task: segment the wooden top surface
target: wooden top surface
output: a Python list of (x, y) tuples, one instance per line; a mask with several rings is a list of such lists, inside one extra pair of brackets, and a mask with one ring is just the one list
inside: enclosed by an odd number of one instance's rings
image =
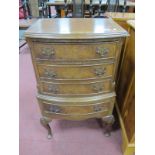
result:
[(115, 12), (106, 12), (105, 15), (106, 16), (113, 18), (114, 20), (123, 21), (130, 20), (134, 20), (135, 18), (135, 13), (129, 13)]
[(128, 32), (121, 27), (115, 22), (111, 19), (105, 18), (100, 19), (90, 18), (57, 18), (53, 19), (40, 19), (36, 22), (30, 27), (28, 29), (25, 33), (25, 37), (34, 38), (44, 38), (63, 39), (85, 39), (102, 38), (106, 38), (123, 37), (128, 36)]
[[(64, 5), (64, 0), (48, 0), (50, 1), (46, 2), (46, 5)], [(133, 6), (134, 7), (135, 6), (135, 2), (127, 1), (127, 4), (125, 5), (129, 6)], [(93, 0), (92, 4), (94, 5), (98, 5), (99, 4), (99, 0)], [(119, 6), (123, 6), (124, 4), (124, 0), (120, 0), (119, 2)], [(102, 5), (106, 5), (107, 1), (108, 0), (102, 0)], [(89, 5), (90, 4), (90, 0), (85, 0), (85, 4)], [(69, 4), (72, 4), (72, 0), (67, 0), (68, 5)], [(114, 4), (115, 1), (113, 0), (111, 2), (111, 4)]]
[(130, 25), (134, 30), (135, 28), (135, 20), (129, 20), (127, 21), (128, 25)]

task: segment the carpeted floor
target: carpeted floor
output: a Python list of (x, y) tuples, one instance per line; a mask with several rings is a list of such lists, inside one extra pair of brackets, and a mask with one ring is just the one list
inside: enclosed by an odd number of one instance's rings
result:
[(45, 129), (41, 126), (39, 120), (41, 115), (40, 114), (39, 107), (36, 100), (35, 96), (37, 91), (36, 90), (36, 84), (34, 72), (32, 67), (32, 63), (30, 57), (30, 51), (27, 45), (20, 49), (19, 63), (20, 79), (20, 92), (19, 96), (20, 96), (19, 100), (20, 106), (20, 143), (20, 155), (122, 155), (121, 150), (121, 134), (120, 129), (112, 133), (111, 137), (104, 137), (103, 130), (96, 121), (95, 119), (92, 119), (84, 121), (73, 121), (55, 120), (50, 124), (52, 128), (53, 134), (53, 139), (49, 140), (47, 138), (47, 133)]

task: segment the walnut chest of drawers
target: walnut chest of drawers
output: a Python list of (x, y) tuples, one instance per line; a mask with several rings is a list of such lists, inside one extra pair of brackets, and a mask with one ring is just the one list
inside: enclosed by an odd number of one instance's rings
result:
[(111, 19), (105, 19), (77, 18), (65, 19), (60, 19), (40, 19), (35, 23), (26, 31), (25, 35), (31, 51), (32, 60), (37, 81), (37, 86), (38, 90), (37, 97), (39, 105), (41, 110), (42, 116), (40, 120), (41, 124), (48, 130), (48, 138), (51, 138), (52, 134), (49, 122), (53, 119), (81, 120), (91, 118), (101, 118), (107, 125), (106, 135), (109, 135), (109, 127), (112, 123), (114, 121), (112, 113), (115, 101), (115, 80), (123, 38), (129, 34)]

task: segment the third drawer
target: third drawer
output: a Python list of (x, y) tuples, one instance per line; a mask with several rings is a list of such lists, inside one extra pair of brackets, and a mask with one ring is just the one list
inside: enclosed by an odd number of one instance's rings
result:
[(97, 94), (108, 93), (114, 90), (114, 84), (111, 79), (105, 79), (107, 80), (103, 80), (94, 82), (89, 82), (70, 82), (60, 83), (50, 82), (40, 81), (38, 86), (40, 94), (41, 93), (46, 95), (67, 96), (65, 95), (70, 96), (86, 95), (93, 95)]

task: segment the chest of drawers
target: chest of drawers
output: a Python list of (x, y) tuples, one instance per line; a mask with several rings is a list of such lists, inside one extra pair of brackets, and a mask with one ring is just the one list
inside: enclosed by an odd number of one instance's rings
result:
[(112, 113), (115, 101), (115, 80), (119, 59), (123, 38), (129, 34), (126, 31), (110, 19), (73, 19), (40, 19), (26, 31), (25, 36), (31, 50), (31, 55), (36, 77), (38, 90), (37, 97), (40, 108), (42, 114), (41, 123), (48, 131), (48, 138), (51, 138), (52, 134), (49, 122), (53, 119), (81, 120), (91, 118), (101, 118), (107, 125), (106, 135), (109, 135), (109, 128), (114, 120)]

